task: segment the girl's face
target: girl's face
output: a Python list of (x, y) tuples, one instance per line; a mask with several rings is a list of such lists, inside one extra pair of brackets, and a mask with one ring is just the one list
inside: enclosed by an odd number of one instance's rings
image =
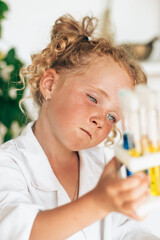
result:
[(72, 151), (76, 151), (92, 147), (103, 141), (109, 134), (113, 126), (120, 118), (117, 93), (120, 88), (133, 88), (133, 81), (125, 70), (112, 60), (108, 61), (102, 60), (100, 59), (87, 68), (89, 69), (82, 75), (76, 76), (70, 76), (66, 85), (60, 89), (54, 89), (51, 99), (48, 104), (47, 112), (47, 116), (51, 130), (52, 135), (66, 148)]

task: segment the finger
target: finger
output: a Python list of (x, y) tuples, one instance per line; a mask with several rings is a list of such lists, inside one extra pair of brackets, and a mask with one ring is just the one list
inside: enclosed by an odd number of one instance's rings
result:
[[(137, 221), (143, 221), (144, 220), (145, 216), (139, 216), (137, 213), (134, 212), (133, 213), (129, 213), (129, 214), (126, 213), (125, 215), (129, 216), (130, 218), (137, 220)], [(124, 213), (123, 213), (124, 214)]]
[(149, 185), (150, 183), (150, 176), (147, 174), (143, 172), (140, 172), (136, 173), (133, 175), (139, 177), (143, 179), (145, 177), (148, 181)]
[(143, 196), (137, 199), (136, 201), (132, 201), (123, 203), (122, 207), (120, 208), (122, 209), (126, 211), (126, 212), (138, 214), (136, 212), (139, 207), (143, 205), (143, 204), (147, 202), (149, 196), (147, 191)]
[(104, 169), (102, 176), (105, 177), (109, 176), (112, 177), (116, 177), (117, 167), (117, 162), (116, 158), (112, 158), (109, 162), (109, 164), (108, 162)]
[(117, 173), (123, 164), (118, 161), (116, 157), (113, 157), (110, 161), (106, 166), (104, 169), (104, 176), (117, 177)]
[(123, 165), (120, 161), (119, 162), (117, 158), (115, 158), (116, 164), (116, 168), (118, 172), (119, 170)]
[(138, 208), (148, 201), (148, 196), (149, 198), (148, 192), (141, 197), (135, 201), (127, 202), (124, 203), (121, 208), (121, 212), (122, 210), (125, 214), (135, 216), (137, 215), (140, 219), (142, 217), (138, 215), (137, 212)]
[(124, 191), (119, 193), (120, 197), (120, 199), (123, 203), (124, 199), (126, 201), (132, 201), (136, 200), (145, 194), (148, 193), (149, 196), (150, 191), (148, 185), (148, 181), (145, 181), (145, 179), (141, 182), (140, 186), (131, 190), (128, 190), (124, 192)]
[(119, 179), (118, 181), (114, 181), (113, 183), (115, 190), (119, 192), (123, 192), (125, 191), (134, 189), (139, 187), (143, 181), (147, 181), (146, 182), (149, 186), (149, 180), (147, 175), (143, 173), (139, 173), (137, 174), (136, 174), (132, 176), (125, 179)]

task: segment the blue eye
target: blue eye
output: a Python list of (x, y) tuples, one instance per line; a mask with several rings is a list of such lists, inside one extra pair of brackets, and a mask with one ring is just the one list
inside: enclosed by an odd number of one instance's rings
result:
[(88, 97), (92, 102), (97, 103), (97, 100), (93, 97), (88, 94), (87, 95)]
[(110, 121), (115, 123), (116, 121), (115, 117), (111, 114), (107, 114), (107, 117)]

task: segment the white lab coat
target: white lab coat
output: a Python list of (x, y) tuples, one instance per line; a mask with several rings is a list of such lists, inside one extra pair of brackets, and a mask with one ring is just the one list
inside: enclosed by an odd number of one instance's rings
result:
[[(31, 128), (33, 123), (29, 123), (18, 138), (7, 142), (0, 147), (0, 240), (28, 240), (30, 235), (31, 229), (36, 216), (38, 212), (48, 209), (57, 208), (55, 207), (71, 202), (66, 192), (54, 174), (44, 152), (33, 133)], [(127, 219), (127, 217), (118, 213), (112, 213), (103, 220), (95, 223), (87, 227), (68, 238), (68, 240), (133, 240), (156, 240), (157, 238), (149, 234), (146, 230), (142, 229), (138, 222)], [(86, 150), (79, 151), (80, 159), (80, 182), (79, 197), (95, 187), (106, 163), (105, 155), (102, 148), (97, 147)]]

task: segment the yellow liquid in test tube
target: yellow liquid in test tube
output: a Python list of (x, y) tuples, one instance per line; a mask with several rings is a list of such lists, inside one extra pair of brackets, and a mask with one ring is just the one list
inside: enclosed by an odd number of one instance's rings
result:
[[(160, 151), (159, 144), (159, 123), (157, 105), (157, 92), (150, 90), (150, 92), (148, 95), (148, 129), (149, 143), (148, 152), (153, 154)], [(160, 194), (160, 166), (156, 166), (149, 169), (149, 173), (151, 182), (150, 188), (151, 190), (151, 194), (155, 196), (159, 196)]]
[[(149, 173), (151, 181), (151, 187), (150, 185), (151, 194), (155, 196), (159, 196), (160, 194), (160, 166), (155, 166), (157, 167), (153, 167), (149, 169)], [(148, 149), (149, 152), (151, 153), (155, 153), (160, 151), (160, 147), (155, 147), (152, 145), (150, 145)]]
[[(140, 150), (136, 150), (136, 148), (134, 148), (130, 150), (129, 151), (129, 155), (133, 157), (139, 157), (145, 154), (143, 153), (146, 152), (147, 147), (146, 149), (146, 143), (147, 139), (142, 137), (140, 146), (142, 147), (138, 149)], [(148, 171), (144, 170), (141, 170), (143, 171), (137, 171), (140, 172), (146, 173)]]
[(129, 150), (129, 155), (133, 157), (138, 157), (142, 156), (142, 153), (137, 151), (134, 147), (133, 149)]

